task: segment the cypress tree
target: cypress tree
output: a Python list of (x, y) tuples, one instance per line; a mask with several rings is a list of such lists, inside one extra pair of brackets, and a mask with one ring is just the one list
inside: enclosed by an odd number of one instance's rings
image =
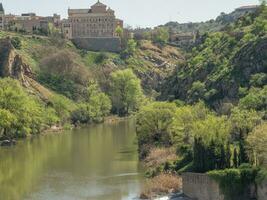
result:
[(237, 149), (235, 148), (234, 147), (234, 151), (233, 164), (236, 169), (239, 165), (238, 158), (238, 156)]
[(227, 143), (226, 154), (226, 166), (225, 167), (227, 168), (231, 168), (231, 156), (232, 152), (231, 154), (230, 142)]
[(219, 169), (225, 169), (227, 165), (227, 160), (225, 150), (225, 148), (223, 144), (221, 144), (220, 147), (220, 156)]
[(239, 152), (240, 150), (239, 155), (239, 165), (241, 165), (243, 163), (248, 163), (249, 161), (248, 155), (247, 155), (245, 147), (244, 142), (242, 139), (239, 143)]

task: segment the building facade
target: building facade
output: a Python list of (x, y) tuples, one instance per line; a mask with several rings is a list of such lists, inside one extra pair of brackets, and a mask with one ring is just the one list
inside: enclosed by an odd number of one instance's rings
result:
[(30, 33), (34, 33), (47, 32), (49, 27), (49, 24), (51, 24), (56, 28), (61, 29), (61, 22), (60, 15), (54, 14), (53, 16), (41, 17), (43, 16), (38, 16), (34, 13), (24, 13), (20, 15), (9, 14), (5, 14), (4, 9), (2, 3), (0, 3), (0, 30), (16, 31)]
[(91, 8), (85, 9), (68, 9), (68, 20), (62, 23), (63, 32), (68, 39), (83, 38), (109, 38), (116, 37), (116, 30), (117, 26), (123, 27), (123, 21), (116, 18), (114, 10), (107, 8), (107, 6), (99, 1), (97, 3), (91, 6)]
[(6, 30), (15, 31), (19, 31), (29, 33), (36, 33), (41, 31), (46, 32), (48, 31), (49, 24), (55, 25), (53, 26), (60, 29), (61, 25), (60, 16), (56, 14), (55, 15), (46, 17), (38, 16), (34, 13), (24, 13), (21, 15), (11, 15), (13, 14), (4, 15), (4, 27)]

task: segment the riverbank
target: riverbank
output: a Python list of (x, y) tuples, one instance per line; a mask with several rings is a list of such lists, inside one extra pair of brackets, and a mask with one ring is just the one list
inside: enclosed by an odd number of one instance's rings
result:
[[(40, 134), (36, 134), (38, 135), (57, 134), (59, 134), (65, 130), (79, 129), (82, 128), (89, 126), (87, 125), (106, 123), (111, 124), (118, 123), (122, 121), (129, 120), (133, 118), (135, 116), (120, 117), (116, 115), (111, 115), (104, 118), (103, 122), (99, 123), (85, 124), (78, 124), (74, 125), (74, 124), (67, 123), (64, 125), (54, 125), (45, 129), (42, 130)], [(2, 140), (0, 137), (0, 147), (3, 146), (9, 146), (16, 145), (17, 141), (22, 139), (27, 138), (35, 137), (37, 135), (32, 135), (30, 134), (23, 138), (8, 138), (2, 137)]]
[(141, 199), (156, 199), (161, 197), (169, 199), (173, 198), (174, 194), (181, 194), (182, 190), (182, 181), (181, 177), (170, 169), (173, 164), (179, 157), (175, 154), (175, 148), (157, 148), (155, 147), (150, 149), (148, 154), (142, 161), (143, 164), (146, 170), (146, 175), (147, 179), (144, 185), (142, 192), (140, 196)]

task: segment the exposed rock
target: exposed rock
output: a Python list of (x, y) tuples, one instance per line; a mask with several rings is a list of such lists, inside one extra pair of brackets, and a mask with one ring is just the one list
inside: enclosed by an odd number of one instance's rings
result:
[(10, 37), (5, 39), (1, 39), (0, 42), (0, 77), (4, 78), (5, 77), (10, 77), (19, 80), (21, 84), (29, 90), (29, 92), (35, 94), (45, 101), (48, 99), (51, 94), (51, 92), (47, 89), (34, 80), (34, 74), (31, 69), (29, 65), (28, 65), (24, 62), (22, 57), (17, 53), (15, 49), (12, 45)]
[(21, 57), (21, 56), (16, 53), (14, 48), (11, 43), (11, 41), (8, 37), (7, 39), (4, 39), (0, 40), (0, 76), (3, 77), (11, 77), (20, 81), (23, 85), (27, 87), (30, 85), (26, 79), (25, 80), (25, 75), (30, 76), (28, 77), (32, 76), (32, 72), (29, 66), (24, 63)]
[(16, 144), (16, 140), (4, 140), (2, 141), (0, 146), (11, 146)]

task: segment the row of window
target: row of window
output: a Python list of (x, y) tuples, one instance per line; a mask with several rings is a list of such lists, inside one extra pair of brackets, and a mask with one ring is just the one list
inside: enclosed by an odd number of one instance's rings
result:
[(112, 18), (93, 18), (81, 19), (77, 18), (74, 18), (70, 19), (70, 22), (110, 22), (115, 20)]
[(72, 27), (75, 28), (86, 28), (86, 27), (90, 28), (88, 27), (93, 28), (98, 28), (96, 27), (103, 28), (107, 28), (105, 27), (109, 28), (113, 28), (114, 26), (114, 24), (73, 24)]
[(73, 34), (85, 34), (88, 33), (86, 34), (93, 33), (112, 33), (115, 31), (111, 30), (73, 30)]

